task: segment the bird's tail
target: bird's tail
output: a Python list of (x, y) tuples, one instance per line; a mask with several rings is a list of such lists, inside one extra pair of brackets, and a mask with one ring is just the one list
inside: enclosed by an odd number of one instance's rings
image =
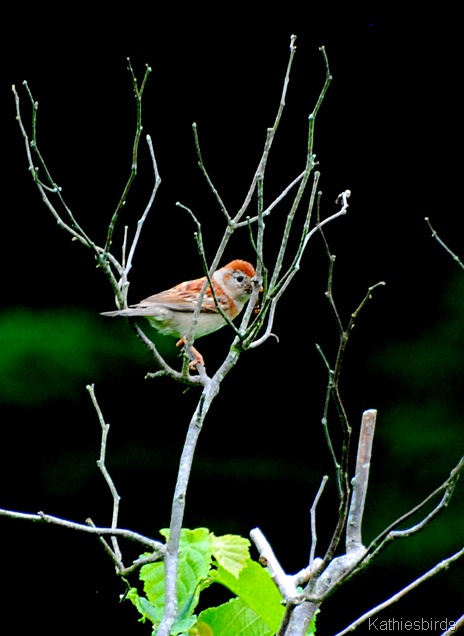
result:
[(133, 317), (142, 316), (149, 317), (155, 315), (156, 311), (155, 313), (153, 306), (143, 306), (139, 307), (135, 306), (135, 307), (126, 308), (126, 309), (117, 310), (106, 312), (101, 312), (100, 315), (110, 317)]
[(134, 309), (128, 309), (130, 308), (127, 309), (110, 311), (108, 312), (101, 312), (100, 315), (110, 317), (129, 316), (133, 316), (134, 314)]

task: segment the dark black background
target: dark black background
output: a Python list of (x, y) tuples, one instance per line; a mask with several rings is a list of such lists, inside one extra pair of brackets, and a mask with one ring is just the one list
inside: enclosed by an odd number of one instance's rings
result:
[[(3, 297), (1, 345), (4, 351), (47, 315), (49, 327), (30, 336), (34, 345), (20, 368), (1, 364), (3, 391), (0, 507), (32, 512), (40, 510), (78, 521), (91, 517), (98, 525), (110, 524), (111, 498), (95, 465), (99, 450), (99, 426), (84, 387), (92, 381), (111, 427), (108, 463), (122, 496), (120, 524), (153, 536), (169, 522), (170, 500), (184, 434), (197, 394), (163, 380), (144, 381), (144, 373), (154, 367), (124, 325), (97, 316), (113, 306), (112, 292), (88, 253), (57, 227), (30, 179), (15, 115), (11, 83), (20, 91), (25, 122), (29, 122), (27, 97), (20, 84), (26, 78), (38, 103), (40, 148), (70, 207), (88, 231), (100, 241), (129, 174), (135, 114), (127, 57), (141, 80), (146, 63), (153, 67), (144, 101), (144, 132), (151, 134), (163, 182), (133, 265), (130, 299), (134, 301), (201, 273), (190, 218), (174, 204), (178, 201), (192, 208), (203, 224), (207, 252), (211, 256), (223, 227), (220, 213), (196, 165), (191, 123), (197, 121), (205, 162), (220, 193), (232, 212), (241, 205), (263, 148), (266, 127), (273, 123), (288, 57), (290, 34), (299, 36), (284, 117), (269, 168), (267, 198), (275, 197), (304, 166), (307, 120), (325, 79), (319, 45), (326, 47), (334, 79), (316, 121), (315, 149), (320, 165), (323, 215), (334, 213), (336, 196), (347, 187), (353, 191), (348, 215), (326, 229), (331, 248), (337, 256), (334, 285), (339, 310), (345, 322), (372, 283), (387, 281), (360, 316), (347, 353), (341, 387), (349, 417), (355, 428), (365, 408), (380, 409), (366, 522), (367, 541), (441, 482), (462, 453), (462, 286), (458, 269), (432, 239), (423, 218), (427, 215), (454, 249), (461, 250), (461, 40), (456, 16), (443, 10), (411, 16), (395, 10), (332, 10), (317, 6), (256, 12), (233, 5), (218, 8), (134, 6), (101, 13), (73, 4), (61, 12), (9, 13), (3, 27), (1, 88)], [(202, 433), (188, 497), (186, 527), (207, 526), (217, 534), (235, 532), (246, 536), (252, 527), (261, 526), (288, 572), (304, 567), (310, 549), (309, 509), (323, 474), (332, 471), (320, 424), (327, 374), (314, 346), (317, 341), (331, 357), (337, 342), (336, 325), (324, 298), (328, 262), (320, 239), (314, 239), (292, 288), (282, 300), (274, 328), (279, 338), (244, 356), (225, 382)], [(62, 529), (2, 519), (2, 585), (0, 623), (17, 621), (16, 634), (45, 626), (49, 633), (149, 632), (149, 627), (136, 624), (135, 610), (117, 600), (124, 589), (97, 540)], [(449, 511), (425, 537), (389, 549), (371, 570), (331, 598), (321, 612), (318, 634), (331, 634), (462, 546), (462, 493), (459, 487)], [(452, 619), (462, 614), (460, 563), (389, 610), (382, 617)], [(133, 228), (153, 183), (145, 143), (141, 144), (139, 175), (122, 220)], [(50, 367), (40, 360), (41, 350), (56, 346), (64, 315), (84, 326), (73, 347), (86, 362), (82, 370), (66, 347)], [(337, 513), (332, 478), (319, 508), (319, 554), (325, 548)], [(231, 335), (225, 330), (202, 341), (201, 350), (212, 372), (224, 357)], [(268, 257), (277, 253), (284, 207), (268, 222)], [(234, 239), (228, 257), (253, 258), (245, 233)], [(139, 548), (124, 545), (129, 563)]]

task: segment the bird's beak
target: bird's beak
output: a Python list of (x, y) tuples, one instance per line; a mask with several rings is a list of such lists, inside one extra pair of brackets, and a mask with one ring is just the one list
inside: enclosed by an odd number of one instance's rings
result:
[(262, 292), (264, 291), (262, 284), (262, 277), (256, 276), (254, 276), (251, 280), (253, 284), (255, 287), (259, 286), (259, 291)]

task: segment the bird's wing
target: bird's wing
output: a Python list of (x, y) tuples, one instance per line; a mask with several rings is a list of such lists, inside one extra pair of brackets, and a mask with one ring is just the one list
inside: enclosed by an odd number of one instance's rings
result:
[[(177, 285), (172, 288), (149, 297), (133, 306), (139, 308), (144, 308), (156, 304), (172, 311), (187, 312), (194, 312), (198, 302), (199, 295), (203, 285), (203, 280), (200, 285), (198, 281), (191, 281)], [(217, 309), (212, 295), (205, 293), (202, 303), (203, 307), (201, 311), (206, 312), (217, 313)]]

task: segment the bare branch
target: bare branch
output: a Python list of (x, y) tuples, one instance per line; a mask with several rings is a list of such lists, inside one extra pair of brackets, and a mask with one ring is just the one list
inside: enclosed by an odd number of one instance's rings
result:
[[(113, 500), (113, 510), (111, 528), (117, 528), (118, 522), (120, 496), (105, 464), (106, 456), (107, 437), (110, 429), (110, 425), (106, 423), (95, 394), (94, 384), (85, 386), (90, 395), (92, 402), (97, 414), (102, 430), (100, 457), (97, 461), (97, 465), (101, 472), (110, 490)], [(116, 537), (112, 535), (111, 540), (116, 561), (122, 566), (122, 554)]]
[(121, 211), (126, 202), (130, 190), (137, 174), (138, 166), (138, 156), (139, 144), (142, 131), (142, 98), (148, 77), (152, 70), (147, 64), (143, 80), (139, 89), (137, 80), (129, 58), (127, 58), (128, 65), (128, 69), (131, 75), (133, 89), (136, 101), (136, 128), (134, 138), (132, 153), (132, 160), (131, 169), (129, 177), (115, 211), (111, 219), (108, 229), (106, 241), (104, 249), (105, 254), (109, 252), (112, 244), (114, 230)]
[[(105, 551), (113, 562), (118, 573), (125, 569), (122, 559), (121, 553), (117, 554), (115, 550), (109, 544), (105, 537), (101, 536), (100, 535), (99, 539)], [(87, 518), (86, 521), (87, 525), (95, 528), (96, 526), (91, 518)], [(116, 537), (112, 536), (110, 538), (113, 545), (117, 542)], [(156, 558), (159, 560), (159, 557)]]
[(463, 614), (460, 618), (455, 621), (450, 621), (451, 625), (450, 626), (441, 636), (451, 636), (464, 627), (464, 616)]
[[(269, 315), (265, 333), (259, 338), (248, 345), (248, 348), (254, 348), (264, 343), (268, 338), (272, 336), (272, 329), (276, 306), (282, 295), (287, 288), (291, 281), (298, 271), (299, 267), (299, 262), (298, 266), (293, 268), (288, 274), (286, 279), (270, 302), (269, 309)], [(322, 227), (338, 218), (347, 212), (342, 210), (330, 216), (323, 220), (314, 228), (309, 232), (306, 238), (305, 244), (307, 244), (309, 239)]]
[(179, 548), (179, 544), (185, 509), (186, 494), (196, 446), (206, 414), (213, 399), (219, 388), (219, 382), (213, 378), (205, 386), (189, 425), (180, 461), (175, 490), (173, 498), (168, 542), (167, 543), (164, 563), (165, 569), (165, 611), (156, 636), (169, 636), (177, 614), (177, 579)]
[[(93, 243), (78, 224), (75, 219), (70, 210), (66, 205), (61, 194), (61, 188), (55, 184), (37, 147), (36, 130), (36, 116), (38, 107), (38, 103), (34, 101), (27, 82), (23, 82), (31, 101), (33, 112), (33, 136), (31, 141), (22, 122), (20, 107), (20, 101), (19, 96), (14, 85), (11, 87), (14, 95), (16, 108), (16, 118), (18, 122), (25, 146), (26, 154), (31, 175), (42, 197), (42, 200), (51, 212), (60, 227), (61, 227), (71, 234), (74, 239), (89, 247), (93, 246)], [(51, 202), (49, 197), (47, 191), (58, 196), (60, 201), (63, 205), (71, 221), (71, 226), (63, 220)], [(38, 173), (39, 168), (36, 168), (32, 157), (32, 149), (37, 156), (40, 162), (40, 166), (45, 172), (46, 176), (52, 187), (48, 187), (39, 180)]]
[(327, 474), (322, 480), (310, 510), (311, 528), (311, 547), (309, 563), (310, 565), (314, 563), (315, 557), (315, 552), (317, 544), (316, 514), (316, 508), (323, 491), (328, 480)]
[(177, 371), (168, 365), (157, 349), (155, 345), (146, 335), (139, 325), (133, 320), (129, 320), (131, 326), (139, 338), (151, 352), (160, 367), (160, 370), (154, 373), (147, 373), (146, 378), (153, 378), (166, 376), (175, 380), (191, 386), (201, 386), (203, 383), (202, 378), (198, 375), (185, 374)]
[(278, 636), (300, 636), (307, 633), (308, 628), (311, 621), (319, 610), (320, 604), (316, 602), (307, 600), (294, 607), (288, 607), (282, 626), (277, 635)]
[[(270, 215), (272, 211), (285, 197), (293, 188), (293, 187), (299, 183), (304, 176), (306, 172), (303, 172), (295, 178), (281, 193), (281, 194), (276, 197), (273, 202), (264, 209), (262, 213), (262, 217), (264, 218)], [(234, 225), (235, 229), (241, 228), (249, 225), (258, 221), (259, 216), (254, 216), (238, 223)]]
[(333, 78), (330, 71), (328, 58), (324, 45), (319, 48), (323, 56), (326, 72), (326, 78), (324, 86), (320, 94), (317, 102), (312, 114), (311, 114), (309, 118), (311, 123), (311, 134), (309, 140), (309, 150), (311, 154), (313, 150), (314, 138), (314, 126), (316, 117), (320, 107), (321, 107), (323, 100)]
[(215, 197), (220, 208), (228, 224), (233, 224), (231, 217), (227, 210), (225, 205), (217, 190), (214, 186), (210, 178), (203, 161), (198, 135), (197, 124), (193, 122), (192, 127), (194, 134), (195, 146), (197, 154), (198, 161), (198, 165), (204, 176), (212, 192)]
[[(309, 117), (307, 155), (306, 164), (303, 178), (300, 185), (290, 212), (288, 216), (284, 234), (287, 238), (287, 240), (282, 241), (270, 285), (272, 289), (279, 279), (282, 266), (287, 247), (287, 243), (294, 217), (304, 192), (311, 172), (316, 164), (316, 158), (313, 152), (315, 119), (332, 79), (329, 68), (327, 55), (323, 46), (320, 49), (323, 55), (324, 61), (326, 68), (326, 80), (315, 107)], [(307, 241), (302, 247), (302, 253), (306, 246)]]
[(464, 556), (464, 548), (453, 555), (443, 560), (407, 586), (382, 603), (373, 608), (364, 614), (344, 629), (336, 634), (335, 636), (343, 636), (352, 631), (368, 619), (398, 601), (415, 588), (441, 571), (449, 567), (454, 562)]
[(279, 125), (285, 104), (286, 95), (289, 82), (291, 68), (296, 50), (295, 44), (296, 36), (292, 35), (290, 41), (290, 53), (279, 105), (276, 117), (272, 128), (268, 128), (263, 152), (256, 171), (247, 194), (245, 198), (244, 202), (233, 219), (233, 223), (238, 223), (248, 208), (254, 194), (258, 179), (265, 171), (270, 150)]
[[(19, 96), (14, 85), (12, 89), (15, 98), (16, 112), (16, 117), (23, 139), (30, 172), (45, 204), (60, 227), (69, 233), (73, 239), (90, 248), (93, 252), (100, 266), (106, 274), (115, 293), (118, 294), (118, 283), (112, 269), (113, 267), (119, 276), (122, 274), (122, 266), (115, 257), (94, 243), (79, 224), (62, 196), (61, 190), (52, 179), (45, 162), (39, 151), (36, 134), (36, 116), (38, 104), (34, 101), (28, 85), (23, 82), (31, 101), (33, 111), (32, 124), (32, 139), (30, 140), (22, 121)], [(56, 195), (70, 222), (65, 220), (52, 203), (47, 191)], [(38, 172), (41, 168), (52, 187), (48, 187), (39, 179)], [(39, 168), (35, 168), (32, 155), (33, 151), (39, 161)]]
[(257, 549), (260, 555), (260, 563), (268, 569), (272, 579), (279, 590), (285, 602), (294, 599), (298, 596), (298, 591), (293, 581), (293, 577), (287, 575), (282, 568), (265, 536), (259, 528), (254, 528), (250, 533), (250, 537)]
[(132, 266), (132, 262), (138, 243), (144, 223), (151, 209), (159, 187), (161, 183), (161, 178), (158, 169), (153, 147), (151, 136), (147, 135), (146, 137), (152, 163), (155, 180), (149, 200), (145, 209), (142, 215), (138, 221), (136, 230), (130, 249), (126, 265), (124, 270), (126, 278)]
[(359, 441), (357, 459), (355, 476), (352, 481), (352, 492), (350, 508), (348, 515), (346, 539), (346, 549), (347, 553), (351, 550), (360, 550), (365, 551), (362, 541), (362, 522), (368, 485), (371, 458), (377, 411), (372, 409), (363, 412)]
[[(344, 356), (350, 335), (361, 310), (372, 296), (372, 291), (383, 282), (370, 287), (362, 301), (351, 315), (347, 328), (345, 329), (339, 315), (332, 293), (332, 286), (333, 268), (335, 257), (331, 252), (320, 223), (317, 224), (318, 228), (324, 241), (329, 262), (328, 284), (326, 293), (337, 322), (339, 334), (339, 344), (334, 365), (332, 367), (320, 347), (316, 345), (327, 368), (328, 377), (322, 424), (327, 444), (333, 460), (337, 487), (339, 498), (339, 516), (329, 545), (320, 568), (321, 572), (328, 566), (334, 555), (342, 537), (348, 515), (350, 488), (348, 469), (352, 429), (341, 397), (339, 383)], [(342, 445), (341, 452), (336, 453), (329, 428), (329, 407), (333, 399), (342, 431)], [(344, 191), (337, 199), (337, 203), (342, 202), (342, 210), (346, 210), (350, 191)]]
[(185, 512), (186, 496), (196, 447), (204, 421), (214, 399), (218, 393), (223, 380), (238, 361), (240, 354), (239, 349), (233, 344), (225, 360), (212, 378), (204, 378), (204, 387), (189, 425), (181, 456), (180, 462), (172, 504), (169, 534), (164, 560), (165, 572), (165, 611), (156, 636), (169, 636), (174, 621), (177, 613), (177, 577), (180, 536)]
[(151, 554), (140, 558), (133, 561), (132, 565), (125, 567), (121, 568), (118, 572), (121, 576), (125, 576), (135, 571), (140, 569), (143, 565), (161, 560), (160, 556), (156, 554)]
[(165, 546), (161, 542), (153, 540), (138, 533), (130, 530), (118, 528), (108, 528), (82, 524), (74, 522), (40, 512), (36, 514), (18, 512), (4, 509), (0, 509), (0, 516), (8, 517), (10, 518), (35, 522), (44, 522), (83, 532), (100, 536), (106, 535), (123, 537), (139, 543), (159, 553), (161, 559), (164, 552)]
[[(397, 519), (373, 540), (367, 549), (367, 556), (362, 565), (366, 565), (382, 551), (389, 542), (398, 538), (404, 538), (421, 530), (437, 516), (448, 504), (452, 495), (458, 478), (461, 472), (464, 468), (464, 455), (451, 472), (449, 477), (437, 488), (418, 504)], [(408, 528), (401, 530), (395, 530), (398, 526), (406, 521), (419, 512), (441, 493), (443, 493), (441, 499), (427, 515), (418, 523)]]
[(430, 221), (428, 217), (425, 217), (425, 220), (429, 227), (432, 233), (432, 237), (436, 239), (441, 246), (453, 259), (463, 270), (464, 268), (464, 264), (461, 260), (444, 242), (439, 236), (435, 230), (432, 226)]

